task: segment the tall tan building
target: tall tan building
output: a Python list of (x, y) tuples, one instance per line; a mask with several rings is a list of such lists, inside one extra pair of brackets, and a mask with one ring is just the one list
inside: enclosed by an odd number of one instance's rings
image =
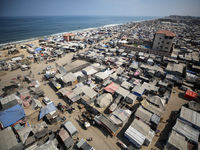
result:
[(166, 52), (170, 52), (174, 39), (175, 36), (177, 36), (173, 33), (167, 30), (159, 30), (161, 31), (157, 31), (155, 34), (154, 38), (153, 47), (152, 49), (157, 50), (163, 51)]

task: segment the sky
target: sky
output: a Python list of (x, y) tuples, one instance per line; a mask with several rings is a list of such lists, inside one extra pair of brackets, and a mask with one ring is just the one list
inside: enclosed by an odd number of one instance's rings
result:
[(0, 0), (0, 16), (54, 16), (77, 15), (96, 15), (117, 16), (160, 16), (179, 15), (200, 16), (200, 0)]

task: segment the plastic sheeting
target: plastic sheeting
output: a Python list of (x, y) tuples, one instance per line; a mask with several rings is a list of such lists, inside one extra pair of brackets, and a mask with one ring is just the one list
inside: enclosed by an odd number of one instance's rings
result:
[(46, 106), (42, 108), (41, 108), (39, 116), (39, 120), (45, 116), (47, 114), (56, 110), (57, 110), (57, 109), (54, 104), (55, 103), (51, 103)]
[(118, 84), (112, 83), (103, 89), (105, 90), (106, 90), (106, 91), (111, 93), (112, 95), (120, 86)]
[(8, 109), (7, 109), (0, 113), (0, 122), (4, 125), (2, 126), (7, 127), (13, 124), (18, 121), (24, 117), (26, 117), (24, 110), (19, 104), (18, 104), (14, 106)]

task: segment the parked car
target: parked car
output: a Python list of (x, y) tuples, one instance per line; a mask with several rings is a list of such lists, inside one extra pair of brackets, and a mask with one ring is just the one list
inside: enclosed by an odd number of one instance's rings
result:
[(45, 98), (41, 101), (43, 101), (45, 105), (47, 105), (53, 102), (47, 97), (43, 97)]

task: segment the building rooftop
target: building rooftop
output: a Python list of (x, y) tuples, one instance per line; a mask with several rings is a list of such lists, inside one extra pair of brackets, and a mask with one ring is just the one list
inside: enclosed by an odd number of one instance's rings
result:
[(157, 31), (156, 34), (165, 34), (167, 36), (171, 36), (175, 37), (176, 35), (176, 34), (171, 32), (167, 30), (159, 30), (161, 31)]

